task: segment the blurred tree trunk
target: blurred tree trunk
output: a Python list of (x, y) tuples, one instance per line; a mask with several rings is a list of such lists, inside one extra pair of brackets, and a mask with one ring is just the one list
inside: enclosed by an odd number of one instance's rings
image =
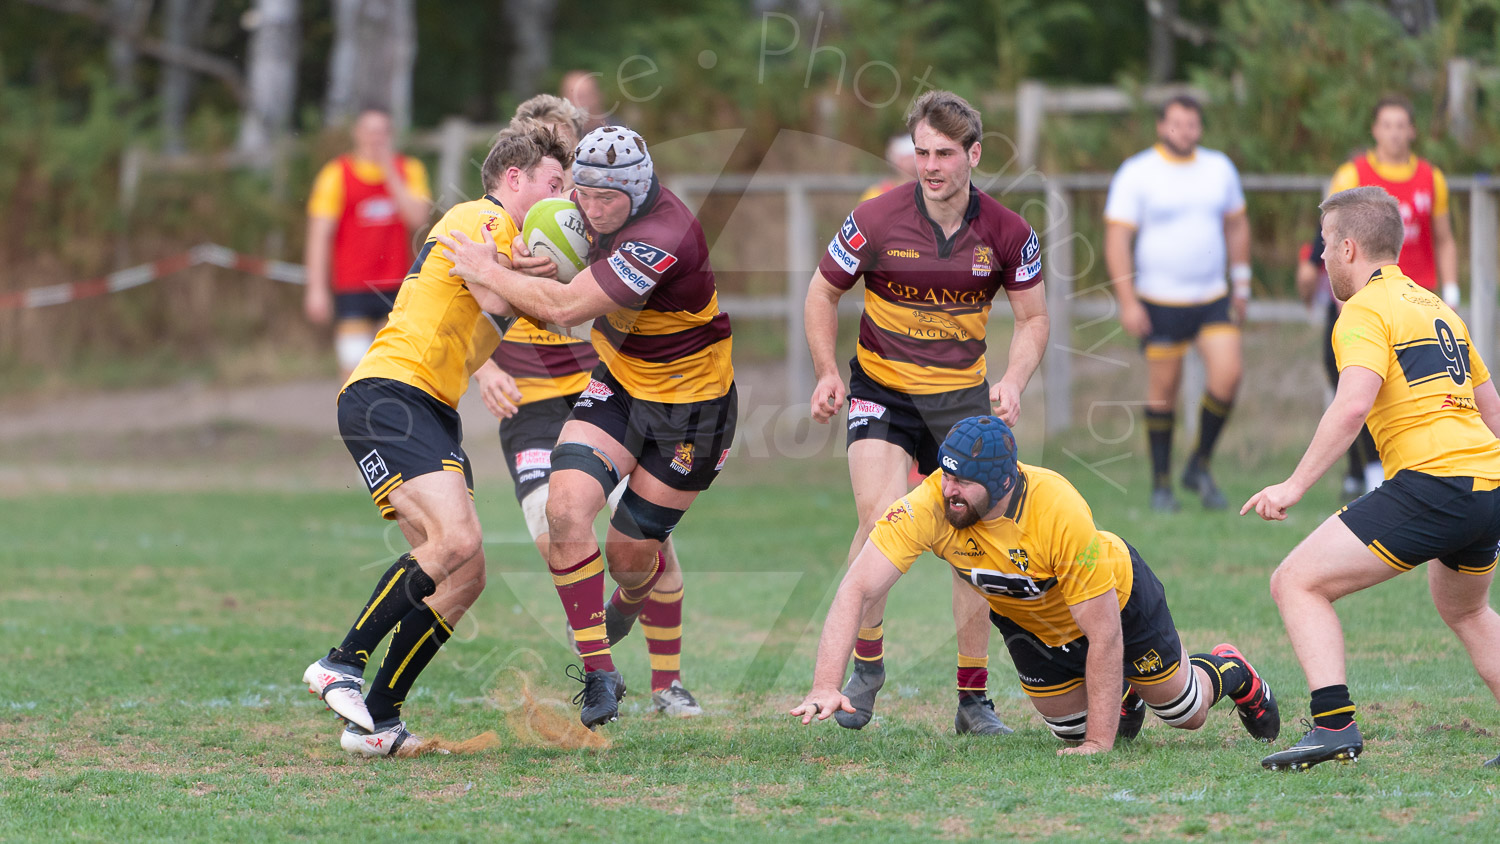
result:
[(248, 53), (246, 75), (247, 90), (236, 150), (262, 166), (270, 164), (272, 156), (271, 143), (287, 130), (295, 103), (297, 61), (300, 37), (298, 0), (257, 0), (249, 24), (252, 29)]
[[(193, 72), (180, 64), (168, 62), (163, 65), (158, 90), (160, 105), (160, 123), (165, 151), (170, 154), (179, 154), (184, 151), (183, 128), (191, 101), (195, 79)], [(218, 0), (166, 0), (163, 11), (164, 17), (165, 42), (172, 49), (197, 49), (204, 35)]]
[(324, 106), (324, 125), (334, 125), (346, 122), (364, 108), (375, 107), (389, 110), (398, 133), (410, 123), (412, 76), (416, 54), (416, 28), (414, 0), (334, 0), (335, 33), (329, 68), (329, 83)]
[(109, 0), (109, 21), (111, 29), (108, 51), (113, 83), (129, 98), (134, 99), (138, 94), (136, 70), (138, 56), (136, 41), (144, 30), (151, 12), (152, 0)]
[(1160, 84), (1168, 81), (1172, 78), (1175, 68), (1175, 38), (1174, 25), (1178, 12), (1178, 0), (1147, 0), (1146, 6), (1150, 19), (1150, 48), (1148, 67), (1148, 77), (1150, 82)]
[(1390, 0), (1389, 4), (1392, 15), (1399, 21), (1408, 34), (1415, 35), (1422, 33), (1438, 22), (1439, 18), (1435, 0)]
[(524, 100), (538, 93), (540, 80), (550, 67), (557, 4), (556, 0), (504, 0), (503, 10), (513, 37), (513, 46), (509, 68), (509, 93), (518, 101)]

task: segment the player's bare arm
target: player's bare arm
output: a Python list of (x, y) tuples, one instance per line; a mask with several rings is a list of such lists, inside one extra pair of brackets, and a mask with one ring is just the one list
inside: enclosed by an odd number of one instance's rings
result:
[(805, 331), (817, 381), (811, 399), (811, 415), (818, 423), (827, 423), (842, 408), (847, 391), (839, 371), (835, 351), (838, 327), (838, 304), (845, 291), (828, 282), (819, 270), (815, 272), (809, 286), (805, 304), (804, 319)]
[(863, 613), (867, 606), (886, 595), (903, 573), (872, 543), (867, 541), (846, 574), (833, 601), (820, 638), (812, 688), (800, 705), (789, 711), (792, 716), (801, 718), (804, 725), (812, 723), (813, 718), (825, 720), (839, 710), (854, 713), (854, 708), (840, 690), (843, 680), (843, 673), (853, 651)]
[(1123, 663), (1124, 648), (1118, 594), (1112, 590), (1068, 608), (1089, 643), (1085, 666), (1085, 687), (1087, 691), (1087, 729), (1084, 740), (1079, 746), (1059, 749), (1058, 755), (1089, 755), (1108, 751), (1113, 748), (1120, 715), (1120, 696), (1124, 686)]
[(332, 297), (330, 277), (332, 246), (338, 222), (336, 218), (309, 216), (304, 256), (305, 278), (304, 310), (308, 320), (316, 324), (326, 324), (332, 317)]
[(1223, 225), (1226, 247), (1229, 259), (1232, 286), (1231, 305), (1231, 315), (1236, 325), (1243, 325), (1247, 310), (1250, 293), (1250, 254), (1251, 232), (1247, 210), (1243, 207), (1225, 216)]
[(1243, 515), (1253, 510), (1265, 520), (1284, 520), (1288, 509), (1299, 501), (1306, 492), (1347, 450), (1364, 424), (1383, 382), (1382, 376), (1362, 366), (1350, 365), (1341, 372), (1335, 396), (1322, 418), (1311, 443), (1291, 476), (1284, 482), (1265, 488), (1250, 498), (1241, 508), (1239, 514)]
[(1458, 248), (1453, 230), (1451, 216), (1447, 214), (1439, 215), (1433, 214), (1431, 221), (1431, 230), (1434, 253), (1442, 297), (1452, 308), (1458, 305), (1460, 296)]
[(1144, 337), (1151, 332), (1151, 322), (1144, 307), (1135, 294), (1133, 256), (1132, 251), (1135, 228), (1127, 224), (1113, 221), (1106, 221), (1104, 241), (1104, 250), (1107, 269), (1119, 303), (1121, 324), (1127, 332), (1136, 337)]
[[(446, 236), (439, 234), (438, 239), (452, 254), (455, 264), (450, 274), (460, 276), (473, 284), (487, 288), (509, 302), (514, 310), (547, 322), (572, 327), (599, 316), (618, 310), (619, 306), (603, 289), (587, 267), (566, 285), (549, 279), (533, 277), (503, 264), (495, 258), (486, 258), (486, 252), (499, 256), (487, 230), (482, 230), (480, 242), (471, 241), (461, 232), (453, 231)], [(533, 256), (516, 254), (518, 267), (532, 267), (531, 261), (543, 260)], [(519, 251), (513, 244), (513, 255)]]
[(1476, 405), (1485, 424), (1496, 436), (1500, 438), (1500, 395), (1497, 391), (1492, 380), (1488, 380), (1475, 386), (1474, 391)]
[(1048, 343), (1050, 323), (1046, 307), (1045, 282), (1020, 290), (1007, 292), (1007, 298), (1015, 317), (1015, 330), (1010, 344), (1005, 373), (991, 389), (990, 400), (998, 417), (1013, 427), (1019, 422), (1021, 394), (1039, 365)]

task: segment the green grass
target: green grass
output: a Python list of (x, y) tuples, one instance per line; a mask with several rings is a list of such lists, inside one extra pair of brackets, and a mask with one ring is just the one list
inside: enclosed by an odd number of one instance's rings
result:
[[(1015, 734), (999, 741), (952, 736), (953, 637), (947, 572), (929, 556), (895, 587), (887, 617), (889, 678), (876, 725), (856, 734), (826, 723), (805, 729), (784, 714), (806, 691), (817, 633), (853, 526), (844, 465), (837, 461), (745, 461), (695, 507), (677, 535), (687, 574), (685, 678), (712, 713), (694, 721), (670, 721), (646, 713), (647, 660), (638, 633), (616, 649), (632, 691), (603, 751), (576, 751), (527, 743), (507, 727), (523, 670), (541, 695), (565, 702), (577, 686), (563, 678), (562, 616), (544, 569), (529, 546), (508, 485), (482, 485), (478, 501), (488, 534), (489, 589), (409, 700), (407, 716), (416, 731), (455, 740), (496, 729), (502, 745), (474, 755), (365, 762), (341, 753), (333, 720), (298, 682), (303, 666), (336, 640), (397, 548), (359, 492), (45, 495), (5, 500), (0, 592), (0, 839), (405, 840), (421, 833), (442, 840), (713, 841), (746, 838), (1116, 840), (1494, 839), (1500, 773), (1478, 767), (1499, 750), (1496, 706), (1433, 611), (1420, 573), (1340, 603), (1350, 645), (1350, 676), (1369, 750), (1360, 764), (1278, 776), (1258, 768), (1265, 747), (1247, 738), (1225, 703), (1198, 733), (1175, 732), (1151, 718), (1139, 741), (1100, 758), (1065, 759), (1022, 695), (997, 640), (992, 643), (990, 691)], [(1164, 519), (1145, 510), (1140, 460), (1115, 465), (1124, 494), (1050, 447), (1047, 461), (1082, 487), (1100, 523), (1134, 543), (1161, 577), (1188, 650), (1235, 640), (1279, 692), (1288, 738), (1306, 711), (1306, 691), (1265, 585), (1277, 560), (1335, 506), (1327, 483), (1282, 525), (1196, 511)], [(1289, 465), (1287, 458), (1221, 478), (1236, 504)]]

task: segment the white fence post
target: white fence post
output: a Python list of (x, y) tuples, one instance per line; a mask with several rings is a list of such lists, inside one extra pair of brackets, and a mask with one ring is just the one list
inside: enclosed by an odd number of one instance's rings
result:
[(809, 280), (816, 265), (813, 217), (807, 190), (800, 180), (793, 180), (786, 188), (787, 255), (786, 298), (786, 386), (788, 407), (808, 402), (813, 387), (810, 355), (806, 348), (804, 324), (804, 304)]
[(1054, 182), (1049, 182), (1046, 195), (1048, 218), (1043, 234), (1045, 241), (1044, 280), (1049, 321), (1049, 335), (1048, 348), (1042, 360), (1045, 408), (1045, 431), (1050, 434), (1068, 429), (1072, 424), (1071, 358), (1071, 304), (1073, 296), (1074, 268), (1073, 241), (1074, 229), (1072, 196)]
[(440, 126), (438, 177), (436, 198), (438, 207), (444, 210), (478, 192), (465, 187), (477, 183), (477, 173), (465, 180), (464, 166), (471, 126), (465, 118), (456, 116), (444, 119)]
[(1500, 221), (1494, 189), (1487, 176), (1475, 175), (1470, 191), (1469, 243), (1470, 247), (1471, 307), (1469, 327), (1475, 345), (1486, 363), (1492, 365), (1495, 361), (1495, 318), (1497, 273), (1500, 269), (1500, 248), (1496, 239), (1500, 232)]
[(1032, 80), (1023, 80), (1018, 86), (1016, 95), (1017, 129), (1016, 146), (1020, 169), (1024, 171), (1035, 165), (1038, 151), (1046, 106), (1047, 89), (1043, 83)]

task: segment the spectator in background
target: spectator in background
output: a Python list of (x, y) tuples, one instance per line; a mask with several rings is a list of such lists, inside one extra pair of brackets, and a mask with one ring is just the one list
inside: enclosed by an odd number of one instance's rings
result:
[(1459, 302), (1458, 253), (1449, 213), (1449, 194), (1443, 171), (1413, 153), (1412, 146), (1417, 136), (1413, 107), (1405, 97), (1393, 95), (1381, 98), (1373, 110), (1371, 132), (1376, 147), (1339, 166), (1327, 191), (1329, 195), (1360, 186), (1379, 186), (1397, 199), (1406, 233), (1400, 253), (1402, 270), (1418, 285), (1441, 294), (1446, 303), (1455, 308)]
[(608, 114), (604, 108), (602, 95), (598, 82), (599, 73), (580, 70), (571, 70), (564, 75), (560, 87), (560, 95), (583, 111), (585, 116), (580, 129), (580, 137), (604, 125)]
[[(1324, 347), (1323, 362), (1332, 387), (1337, 388), (1338, 370), (1332, 340), (1333, 327), (1344, 304), (1333, 296), (1330, 281), (1322, 258), (1324, 243), (1320, 230), (1313, 241), (1300, 247), (1296, 274), (1297, 289), (1303, 303), (1314, 309), (1323, 309), (1325, 316), (1323, 335), (1327, 342)], [(1342, 482), (1341, 494), (1344, 501), (1349, 502), (1380, 485), (1383, 480), (1383, 471), (1370, 429), (1365, 425), (1348, 450), (1347, 472)]]
[(1170, 480), (1171, 443), (1183, 360), (1188, 344), (1195, 341), (1206, 370), (1206, 386), (1201, 405), (1198, 443), (1181, 479), (1184, 487), (1199, 494), (1206, 509), (1223, 509), (1227, 502), (1209, 474), (1210, 457), (1236, 397), (1242, 371), (1241, 325), (1247, 309), (1252, 275), (1249, 259), (1250, 229), (1237, 169), (1224, 153), (1197, 146), (1203, 132), (1201, 105), (1186, 95), (1171, 98), (1158, 113), (1158, 144), (1124, 161), (1111, 182), (1105, 208), (1105, 261), (1119, 300), (1122, 327), (1141, 340), (1148, 371), (1146, 420), (1153, 472), (1152, 509), (1175, 513), (1179, 508)]
[(347, 378), (361, 360), (390, 311), (400, 285), (413, 264), (412, 236), (428, 219), (432, 204), (427, 172), (419, 160), (396, 153), (390, 116), (383, 110), (367, 109), (358, 116), (353, 127), (354, 150), (327, 163), (316, 177), (308, 204), (308, 225), (305, 251), (306, 285), (304, 308), (308, 319), (318, 325), (335, 322), (335, 342), (341, 378)]
[(885, 160), (901, 178), (887, 178), (870, 187), (860, 196), (859, 201), (863, 202), (885, 193), (900, 184), (914, 180), (917, 174), (915, 144), (909, 132), (892, 136), (888, 142), (885, 153)]

